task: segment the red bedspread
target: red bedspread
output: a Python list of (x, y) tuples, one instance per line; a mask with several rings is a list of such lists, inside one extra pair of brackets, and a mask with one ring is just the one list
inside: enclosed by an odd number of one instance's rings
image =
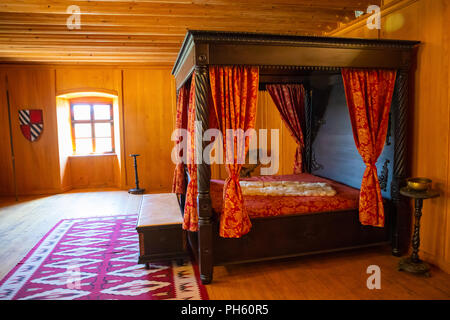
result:
[[(308, 213), (354, 209), (358, 209), (359, 190), (341, 184), (336, 182), (309, 174), (304, 173), (296, 175), (263, 176), (241, 179), (243, 181), (292, 181), (315, 182), (325, 182), (329, 184), (336, 190), (337, 194), (333, 197), (323, 196), (244, 196), (244, 202), (247, 212), (250, 217), (263, 217), (283, 215)], [(213, 210), (218, 213), (222, 213), (223, 193), (224, 180), (211, 180), (211, 186), (210, 191)]]

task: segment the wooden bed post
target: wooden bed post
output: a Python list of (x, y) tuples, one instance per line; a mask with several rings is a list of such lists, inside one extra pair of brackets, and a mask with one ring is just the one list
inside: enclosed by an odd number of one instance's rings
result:
[(305, 131), (304, 129), (305, 135), (304, 139), (305, 147), (305, 172), (311, 173), (312, 169), (311, 163), (312, 157), (312, 116), (313, 112), (312, 89), (308, 86), (305, 91), (305, 98), (306, 102), (305, 107)]
[(409, 78), (408, 76), (409, 68), (402, 68), (397, 72), (396, 91), (396, 100), (393, 105), (397, 108), (393, 111), (395, 130), (394, 135), (395, 139), (394, 144), (394, 156), (393, 177), (391, 185), (391, 195), (395, 208), (395, 215), (393, 220), (392, 247), (392, 254), (396, 256), (400, 256), (408, 250), (410, 231), (410, 214), (407, 201), (400, 194), (400, 188), (404, 186), (407, 175), (407, 118), (409, 103)]
[[(210, 165), (206, 163), (204, 158), (202, 157), (202, 162), (197, 165), (198, 197), (197, 195), (197, 208), (199, 220), (198, 225), (198, 251), (200, 275), (203, 284), (208, 284), (212, 282), (213, 266), (212, 243), (213, 239), (212, 210), (210, 194), (210, 188), (211, 170)], [(202, 140), (203, 134), (209, 127), (209, 108), (208, 104), (209, 88), (209, 71), (207, 65), (196, 65), (195, 70), (195, 95), (196, 121), (200, 122), (200, 126), (196, 128), (198, 134), (195, 139), (197, 148), (196, 151), (198, 156), (202, 156), (203, 151), (208, 143)], [(198, 146), (202, 146), (200, 149)]]

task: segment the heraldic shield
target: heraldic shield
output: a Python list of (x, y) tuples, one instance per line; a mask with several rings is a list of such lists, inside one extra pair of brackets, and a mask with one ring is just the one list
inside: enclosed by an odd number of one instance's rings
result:
[(19, 111), (19, 119), (21, 131), (25, 138), (32, 142), (37, 140), (40, 136), (43, 130), (43, 114), (42, 110), (38, 109), (24, 109)]

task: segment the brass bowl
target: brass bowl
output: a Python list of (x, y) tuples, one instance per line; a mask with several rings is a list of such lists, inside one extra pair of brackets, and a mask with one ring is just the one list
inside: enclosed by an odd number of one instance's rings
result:
[(422, 178), (418, 177), (420, 178), (411, 178), (407, 179), (407, 187), (415, 191), (424, 191), (428, 190), (431, 184), (432, 180), (431, 180), (427, 178)]

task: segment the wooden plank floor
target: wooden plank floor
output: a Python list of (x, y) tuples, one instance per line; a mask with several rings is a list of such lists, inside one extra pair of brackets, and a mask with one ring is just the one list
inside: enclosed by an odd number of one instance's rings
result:
[(80, 189), (66, 193), (48, 196), (37, 196), (19, 197), (19, 203), (12, 198), (0, 197), (0, 279), (4, 277), (34, 246), (48, 231), (62, 219), (71, 218), (96, 217), (114, 215), (137, 214), (142, 197), (138, 195), (130, 195), (125, 191), (113, 189), (85, 190)]
[[(373, 248), (345, 252), (256, 263), (215, 267), (213, 284), (206, 286), (211, 299), (242, 299), (246, 300), (267, 299), (279, 299), (283, 300), (296, 299), (450, 299), (450, 275), (434, 267), (430, 278), (420, 277), (397, 271), (398, 258), (391, 256), (388, 248)], [(138, 212), (142, 196), (130, 195), (125, 191), (110, 189), (101, 190), (78, 190), (53, 196), (25, 197), (16, 202), (10, 198), (0, 198), (0, 278), (7, 274), (48, 231), (61, 219), (68, 218), (131, 214)], [(365, 284), (369, 275), (366, 271), (369, 265), (378, 265), (381, 270), (381, 290), (369, 290)]]
[[(207, 286), (210, 299), (237, 299), (252, 300), (256, 299), (271, 300), (335, 299), (409, 299), (450, 299), (450, 276), (437, 268), (432, 268), (432, 276), (428, 278), (397, 271), (398, 258), (391, 256), (389, 248), (373, 248), (312, 256), (273, 261), (214, 267), (214, 279), (212, 285)], [(381, 273), (381, 290), (369, 290), (366, 284), (369, 276), (366, 269), (371, 265), (376, 265), (380, 267)]]

